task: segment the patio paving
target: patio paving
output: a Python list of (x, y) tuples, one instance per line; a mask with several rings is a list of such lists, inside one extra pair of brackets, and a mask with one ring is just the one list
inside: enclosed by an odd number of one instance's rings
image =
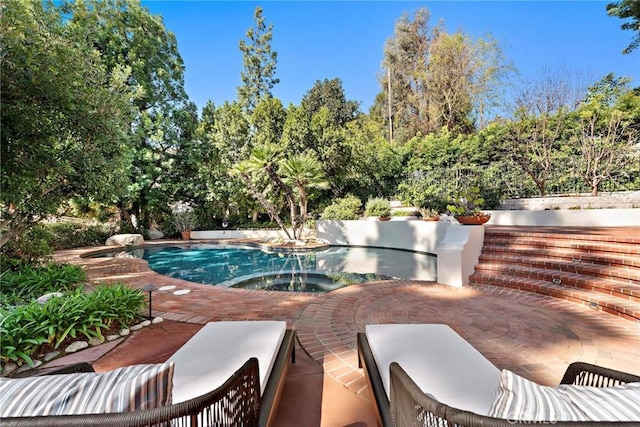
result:
[[(165, 360), (207, 321), (280, 319), (297, 330), (300, 344), (297, 349), (299, 362), (289, 372), (277, 425), (326, 426), (375, 426), (368, 392), (362, 370), (357, 367), (356, 333), (364, 331), (364, 325), (378, 323), (447, 323), (498, 367), (508, 369), (542, 384), (557, 384), (569, 363), (580, 360), (640, 375), (640, 324), (569, 302), (521, 291), (485, 286), (456, 289), (430, 282), (395, 280), (353, 285), (325, 294), (290, 293), (221, 288), (193, 283), (160, 275), (148, 269), (145, 261), (119, 258), (79, 258), (82, 254), (99, 248), (88, 248), (58, 252), (56, 260), (84, 265), (91, 281), (121, 282), (142, 287), (150, 282), (159, 287), (173, 285), (174, 289), (153, 292), (153, 314), (169, 320), (134, 333), (113, 351), (97, 358), (94, 365), (98, 371), (133, 363)], [(191, 291), (182, 295), (174, 295), (176, 290)]]

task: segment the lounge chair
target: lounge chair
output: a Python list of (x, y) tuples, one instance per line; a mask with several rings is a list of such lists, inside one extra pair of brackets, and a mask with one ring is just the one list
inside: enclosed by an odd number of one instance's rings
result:
[[(364, 333), (357, 333), (359, 365), (363, 369), (373, 397), (379, 425), (386, 427), (395, 426), (487, 426), (492, 427), (529, 426), (535, 421), (513, 417), (500, 417), (490, 416), (491, 411), (495, 409), (498, 392), (507, 371), (496, 368), (474, 348), (446, 325), (424, 324), (409, 325), (368, 325)], [(583, 363), (573, 363), (568, 368), (560, 384), (569, 384), (600, 387), (618, 386), (622, 384), (640, 382), (638, 376)], [(555, 412), (552, 419), (540, 419), (535, 422), (563, 426), (612, 424), (611, 422), (557, 421)], [(630, 384), (633, 388), (634, 399), (640, 397), (640, 384)], [(640, 426), (640, 417), (632, 421), (616, 423)], [(554, 391), (552, 387), (537, 386), (542, 389)]]
[[(123, 426), (128, 427), (157, 425), (190, 426), (268, 427), (273, 423), (290, 361), (295, 363), (294, 354), (295, 330), (286, 329), (286, 323), (277, 321), (245, 321), (241, 322), (212, 322), (207, 324), (178, 350), (165, 364), (173, 369), (171, 390), (172, 400), (170, 405), (135, 411), (91, 414), (17, 417), (0, 418), (0, 426)], [(84, 363), (46, 374), (93, 372), (93, 367)]]

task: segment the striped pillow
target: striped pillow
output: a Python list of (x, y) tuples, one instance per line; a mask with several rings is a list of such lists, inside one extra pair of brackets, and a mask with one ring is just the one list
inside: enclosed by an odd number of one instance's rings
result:
[(640, 421), (640, 383), (631, 383), (610, 387), (597, 387), (570, 385), (560, 385), (556, 387), (541, 386), (518, 375), (508, 370), (503, 370), (495, 399), (490, 411), (489, 416), (515, 421), (607, 421), (611, 422), (620, 421)]
[(547, 421), (551, 422), (562, 421), (584, 421), (588, 420), (585, 414), (571, 403), (570, 399), (554, 387), (541, 386), (518, 375), (508, 370), (502, 370), (495, 400), (489, 412), (489, 416), (516, 422), (539, 421)]
[(640, 382), (636, 382), (610, 387), (596, 387), (565, 385), (561, 385), (557, 387), (560, 392), (570, 400), (572, 404), (586, 414), (588, 420), (597, 421), (633, 421), (640, 422)]
[(135, 411), (170, 405), (172, 401), (172, 382), (174, 367), (172, 361), (161, 364), (135, 365), (116, 369), (103, 373), (83, 373), (22, 378), (18, 379), (0, 378), (0, 417), (14, 417), (125, 412)]

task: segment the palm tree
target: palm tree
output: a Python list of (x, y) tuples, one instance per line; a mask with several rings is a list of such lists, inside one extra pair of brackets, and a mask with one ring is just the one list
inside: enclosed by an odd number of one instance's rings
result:
[(285, 182), (295, 187), (298, 190), (301, 225), (305, 225), (307, 217), (308, 190), (315, 189), (324, 189), (328, 188), (329, 184), (324, 175), (323, 166), (319, 160), (312, 153), (304, 153), (285, 160), (281, 163), (280, 170)]
[(289, 206), (292, 226), (293, 239), (299, 240), (307, 217), (308, 190), (314, 188), (328, 188), (328, 183), (324, 178), (322, 165), (314, 155), (307, 153), (294, 156), (288, 159), (282, 159), (282, 151), (274, 144), (262, 144), (254, 148), (249, 159), (235, 165), (232, 173), (240, 177), (256, 198), (267, 210), (284, 231), (289, 239), (292, 237), (279, 216), (274, 203), (267, 198), (264, 191), (260, 191), (251, 176), (260, 173), (266, 173), (274, 187), (284, 195)]
[(278, 210), (275, 206), (265, 195), (263, 191), (260, 191), (254, 182), (251, 177), (252, 173), (256, 172), (255, 164), (247, 160), (235, 164), (229, 172), (233, 176), (238, 176), (251, 192), (256, 199), (263, 205), (269, 214), (278, 224), (290, 240), (291, 236), (285, 224), (278, 214)]

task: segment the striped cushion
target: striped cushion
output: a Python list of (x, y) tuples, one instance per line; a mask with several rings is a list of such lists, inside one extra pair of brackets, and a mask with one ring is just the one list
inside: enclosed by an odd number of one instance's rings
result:
[(636, 382), (612, 387), (591, 387), (583, 386), (561, 385), (557, 387), (571, 402), (572, 404), (586, 414), (588, 420), (597, 421), (633, 421), (640, 422), (640, 383)]
[(541, 386), (518, 375), (508, 370), (502, 370), (496, 397), (489, 412), (489, 416), (518, 422), (535, 421), (587, 421), (585, 414), (573, 405), (570, 400), (555, 387)]
[(632, 383), (611, 387), (595, 387), (571, 385), (560, 385), (556, 387), (541, 386), (510, 371), (503, 369), (495, 400), (490, 411), (489, 416), (515, 421), (635, 421), (640, 421), (640, 383)]
[(167, 362), (163, 364), (137, 365), (125, 367), (102, 373), (84, 373), (23, 378), (18, 379), (0, 378), (0, 417), (10, 417), (125, 412), (141, 410), (170, 405), (172, 400), (172, 381), (174, 364)]

